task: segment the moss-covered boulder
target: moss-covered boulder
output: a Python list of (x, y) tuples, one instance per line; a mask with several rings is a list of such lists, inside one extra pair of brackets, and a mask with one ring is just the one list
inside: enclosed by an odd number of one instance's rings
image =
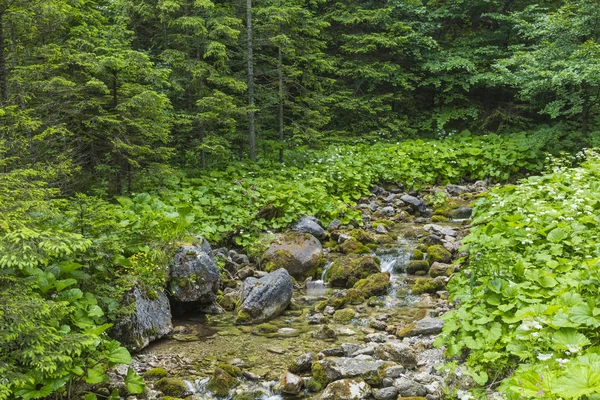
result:
[(407, 263), (406, 267), (406, 271), (408, 274), (423, 275), (427, 274), (429, 270), (430, 266), (428, 261), (426, 260), (412, 260)]
[(168, 375), (167, 371), (163, 368), (153, 368), (143, 373), (143, 378), (147, 379), (148, 380), (154, 380), (163, 378), (168, 376)]
[(263, 323), (256, 326), (256, 331), (260, 333), (273, 333), (277, 332), (279, 328), (276, 326), (272, 324), (267, 323)]
[(390, 281), (390, 274), (387, 272), (371, 275), (365, 279), (362, 279), (355, 284), (353, 288), (362, 292), (365, 298), (369, 298), (373, 296), (378, 296), (386, 294), (389, 287)]
[(154, 389), (160, 391), (166, 396), (179, 397), (183, 397), (186, 395), (187, 389), (186, 385), (181, 379), (177, 378), (172, 378), (164, 377), (155, 382)]
[(360, 229), (355, 229), (357, 230), (354, 230), (349, 233), (350, 237), (363, 244), (370, 244), (377, 243), (377, 240), (375, 236), (368, 232), (364, 230)]
[(214, 393), (218, 397), (223, 397), (228, 396), (230, 390), (237, 386), (239, 383), (237, 379), (231, 375), (221, 368), (216, 368), (213, 375), (208, 382), (206, 388), (210, 391)]
[(281, 268), (286, 269), (291, 275), (297, 279), (303, 279), (307, 277), (315, 275), (323, 263), (323, 249), (321, 244), (317, 238), (310, 234), (297, 232), (288, 232), (283, 234), (279, 234), (262, 256), (261, 264), (266, 271), (271, 272)]
[(439, 278), (439, 277), (434, 279), (424, 278), (417, 278), (412, 288), (412, 294), (419, 295), (425, 293), (434, 294), (438, 291), (444, 290), (446, 286), (444, 280)]
[(346, 254), (368, 254), (372, 252), (368, 247), (356, 240), (352, 238), (346, 240), (341, 244), (336, 247), (336, 251)]
[(427, 248), (427, 260), (431, 265), (435, 262), (446, 263), (451, 263), (452, 259), (452, 254), (441, 245), (434, 245)]
[(430, 277), (435, 278), (440, 276), (444, 276), (449, 277), (454, 271), (454, 266), (449, 264), (445, 264), (437, 262), (436, 262), (431, 265), (431, 267), (429, 270), (429, 275)]
[(347, 290), (345, 298), (346, 300), (346, 304), (355, 305), (357, 305), (362, 304), (365, 300), (364, 294), (361, 291), (357, 289), (352, 288)]
[(333, 315), (333, 321), (340, 324), (345, 324), (355, 317), (355, 313), (353, 310), (349, 309), (340, 309), (342, 310), (337, 310)]
[(411, 260), (423, 260), (424, 258), (424, 254), (421, 250), (415, 249), (411, 255)]
[(333, 382), (328, 385), (319, 398), (321, 400), (361, 400), (370, 398), (371, 392), (371, 388), (365, 381), (358, 379), (343, 379), (338, 381)]
[(337, 259), (333, 263), (327, 270), (325, 274), (325, 281), (334, 287), (352, 287), (358, 281), (367, 277), (372, 274), (380, 272), (380, 261), (377, 257), (369, 256), (345, 256)]

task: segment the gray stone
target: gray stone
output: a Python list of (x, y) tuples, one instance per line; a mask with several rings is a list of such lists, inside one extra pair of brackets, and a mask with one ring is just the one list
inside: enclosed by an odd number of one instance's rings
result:
[(427, 211), (427, 208), (424, 202), (420, 199), (416, 197), (406, 194), (400, 197), (400, 199), (404, 202), (408, 204), (411, 208), (412, 209), (416, 211), (423, 212)]
[(383, 225), (379, 225), (375, 228), (375, 232), (381, 234), (387, 234), (388, 232), (388, 230)]
[(375, 400), (394, 400), (397, 398), (398, 394), (398, 389), (392, 386), (380, 389), (373, 393), (373, 396)]
[(167, 335), (174, 329), (171, 320), (171, 312), (168, 297), (162, 292), (158, 292), (150, 296), (144, 292), (136, 285), (133, 289), (126, 293), (123, 299), (124, 306), (133, 308), (133, 312), (123, 317), (116, 322), (110, 332), (110, 336), (117, 340), (132, 352), (138, 351), (147, 346), (151, 342)]
[(317, 313), (307, 316), (307, 320), (309, 324), (314, 325), (319, 325), (324, 323), (327, 321), (327, 317), (321, 313)]
[(450, 276), (454, 271), (454, 266), (437, 262), (434, 262), (431, 266), (429, 270), (429, 273), (430, 277), (435, 278), (439, 276)]
[(327, 229), (329, 230), (327, 231), (331, 231), (339, 229), (342, 224), (340, 220), (338, 219), (334, 219), (329, 225)]
[(422, 239), (422, 243), (428, 246), (435, 245), (441, 245), (445, 242), (444, 241), (440, 236), (433, 234), (429, 234), (431, 235), (426, 236)]
[(352, 355), (362, 347), (357, 344), (351, 343), (345, 343), (341, 346), (344, 351), (344, 355), (348, 357), (352, 356)]
[(197, 310), (202, 311), (210, 309), (214, 307), (217, 293), (221, 282), (219, 272), (207, 242), (203, 241), (202, 245), (183, 246), (176, 253), (173, 264), (171, 266), (169, 276), (169, 287), (172, 297), (177, 301), (185, 303), (193, 302), (199, 306)]
[(447, 235), (449, 236), (456, 237), (458, 232), (454, 229), (448, 226), (444, 226), (435, 224), (428, 224), (423, 227), (425, 231), (438, 235), (442, 236), (442, 237)]
[(451, 217), (454, 219), (467, 219), (471, 218), (472, 214), (473, 208), (467, 207), (461, 207), (457, 209), (456, 209), (451, 212)]
[(400, 396), (405, 397), (422, 397), (426, 395), (427, 391), (424, 386), (417, 382), (411, 380), (404, 377), (399, 377), (394, 382), (394, 387), (396, 387)]
[(322, 238), (326, 236), (325, 230), (321, 227), (316, 218), (312, 217), (304, 216), (292, 227), (292, 231), (303, 233), (307, 233), (312, 235), (318, 238)]
[(229, 254), (232, 261), (239, 265), (248, 265), (250, 262), (249, 257), (244, 254), (238, 253), (232, 250), (230, 250)]
[[(313, 332), (312, 335), (314, 338), (323, 340), (334, 339), (336, 338), (336, 334), (334, 330), (332, 329), (327, 325), (323, 325), (319, 330)], [(342, 353), (343, 355), (343, 351), (342, 349)]]
[(249, 277), (253, 276), (255, 272), (255, 269), (249, 266), (246, 266), (237, 271), (237, 274), (240, 280), (242, 280), (242, 281)]
[(375, 352), (375, 355), (377, 359), (396, 362), (408, 369), (414, 369), (417, 365), (417, 354), (410, 346), (404, 343), (386, 343), (378, 347)]
[(371, 393), (371, 387), (364, 381), (356, 379), (343, 379), (329, 384), (319, 398), (321, 400), (358, 400), (367, 399)]
[(391, 217), (395, 215), (395, 211), (393, 207), (391, 206), (385, 206), (387, 207), (383, 207), (380, 211), (381, 214), (387, 217)]
[(300, 393), (304, 384), (304, 382), (302, 378), (287, 371), (282, 377), (279, 384), (279, 388), (283, 393), (295, 395)]
[(305, 353), (293, 359), (292, 363), (288, 367), (289, 371), (293, 373), (297, 373), (309, 371), (311, 370), (311, 366), (315, 359), (314, 355), (310, 353)]
[(402, 376), (405, 371), (405, 368), (401, 365), (397, 365), (399, 366), (393, 366), (386, 369), (385, 370), (385, 376), (388, 378), (397, 378)]
[(271, 273), (260, 279), (249, 277), (243, 283), (242, 302), (237, 317), (236, 323), (246, 324), (263, 322), (275, 317), (280, 314), (287, 308), (290, 303), (292, 298), (293, 286), (292, 280), (288, 272), (283, 268)]
[(468, 188), (465, 186), (455, 185), (451, 184), (446, 186), (445, 190), (448, 195), (455, 197), (459, 196), (459, 195), (468, 191)]
[(437, 334), (441, 332), (443, 327), (443, 322), (441, 319), (428, 316), (420, 320), (414, 322), (407, 327), (398, 331), (397, 334), (400, 337), (408, 337), (422, 335), (428, 335)]
[(331, 381), (346, 378), (374, 376), (378, 374), (384, 364), (384, 361), (369, 361), (346, 357), (340, 357), (336, 358), (328, 358), (317, 362), (324, 368), (327, 378)]
[(323, 249), (321, 244), (318, 239), (309, 233), (287, 232), (287, 233), (278, 235), (265, 252), (261, 262), (269, 270), (277, 268), (285, 268), (290, 274), (296, 278), (303, 278), (311, 274), (318, 268), (323, 256)]

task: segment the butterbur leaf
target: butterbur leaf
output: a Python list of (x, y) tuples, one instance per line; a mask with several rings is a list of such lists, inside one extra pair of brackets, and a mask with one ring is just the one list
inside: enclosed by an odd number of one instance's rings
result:
[(97, 400), (97, 396), (93, 393), (89, 393), (84, 396), (84, 400)]
[(86, 382), (93, 385), (101, 383), (107, 381), (108, 377), (105, 372), (105, 368), (102, 364), (98, 364), (92, 368), (88, 369), (85, 379)]
[(558, 349), (562, 349), (566, 350), (576, 348), (582, 348), (590, 344), (590, 342), (585, 335), (582, 334), (571, 328), (572, 329), (562, 329), (556, 332), (553, 336), (553, 341), (555, 345)]
[(128, 370), (125, 380), (125, 384), (128, 392), (134, 394), (139, 394), (143, 392), (145, 386), (142, 378), (136, 374), (134, 370), (130, 367)]
[(560, 242), (568, 237), (568, 235), (569, 235), (567, 231), (561, 228), (556, 228), (554, 229), (548, 233), (547, 238), (550, 242), (556, 243)]
[(115, 341), (111, 341), (107, 347), (108, 352), (106, 354), (106, 358), (110, 361), (116, 364), (127, 364), (131, 363), (131, 356), (127, 349), (123, 347), (121, 347), (119, 343)]
[(88, 314), (89, 317), (99, 317), (104, 315), (104, 313), (102, 309), (99, 306), (95, 305), (89, 309)]
[(569, 399), (579, 399), (587, 395), (600, 393), (600, 371), (595, 371), (586, 365), (577, 365), (567, 369), (567, 372), (556, 381), (554, 388), (555, 393), (559, 396)]

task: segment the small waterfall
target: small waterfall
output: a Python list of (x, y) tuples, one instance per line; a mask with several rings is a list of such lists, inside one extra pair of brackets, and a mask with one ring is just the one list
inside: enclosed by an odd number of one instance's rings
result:
[(390, 272), (390, 287), (388, 293), (384, 300), (386, 308), (391, 308), (395, 306), (400, 302), (404, 302), (409, 299), (405, 298), (399, 299), (397, 295), (398, 289), (399, 289), (407, 285), (403, 276), (406, 276), (405, 269), (406, 264), (410, 261), (411, 255), (415, 247), (415, 242), (405, 239), (400, 239), (398, 242), (398, 246), (383, 253), (377, 254), (381, 262), (381, 272)]
[(332, 266), (333, 262), (328, 262), (324, 265), (323, 270), (321, 277), (321, 281), (324, 282), (325, 280), (326, 273), (328, 269)]
[(220, 397), (218, 398), (205, 388), (210, 378), (206, 378), (196, 381), (197, 391), (194, 392), (193, 399), (196, 400), (214, 400), (218, 399), (223, 400), (228, 400), (236, 397), (237, 394), (246, 393), (251, 393), (253, 398), (257, 400), (281, 400), (284, 398), (274, 391), (274, 386), (279, 382), (273, 381), (254, 382), (243, 379), (240, 380), (240, 385), (230, 391), (229, 396), (225, 397)]

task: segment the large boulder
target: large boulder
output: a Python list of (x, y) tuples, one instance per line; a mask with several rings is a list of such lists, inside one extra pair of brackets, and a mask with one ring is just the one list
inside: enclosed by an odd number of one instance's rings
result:
[(408, 204), (413, 210), (421, 212), (426, 212), (427, 210), (426, 204), (420, 199), (416, 197), (406, 194), (400, 197), (403, 202)]
[(220, 275), (208, 243), (202, 239), (202, 245), (198, 245), (182, 246), (177, 252), (170, 270), (169, 289), (174, 300), (183, 303), (193, 303), (198, 311), (207, 312), (214, 312), (215, 308), (215, 303), (220, 284)]
[[(327, 358), (318, 362), (313, 365), (313, 375), (316, 369), (318, 371), (322, 371), (326, 378), (325, 381), (333, 381), (345, 378), (361, 377), (368, 380), (368, 378), (378, 377), (381, 373), (384, 367), (384, 361), (377, 360), (373, 361), (347, 357), (336, 357), (334, 358)], [(319, 365), (318, 369), (315, 365)]]
[(118, 319), (110, 333), (112, 337), (120, 342), (128, 349), (134, 352), (139, 351), (145, 347), (151, 342), (167, 335), (172, 331), (171, 312), (168, 297), (162, 292), (146, 292), (136, 286), (125, 294), (122, 301), (123, 307), (129, 311), (122, 317)]
[(405, 327), (398, 330), (395, 334), (400, 338), (409, 337), (423, 335), (432, 335), (437, 334), (441, 332), (443, 328), (443, 320), (433, 317), (426, 316), (426, 317), (422, 319), (409, 324)]
[(326, 234), (325, 230), (321, 226), (317, 218), (309, 216), (304, 216), (292, 227), (292, 231), (303, 233), (307, 233), (312, 235), (318, 238), (325, 238)]
[(282, 268), (267, 275), (259, 279), (252, 277), (247, 278), (243, 284), (242, 302), (237, 315), (236, 322), (240, 324), (250, 324), (263, 322), (271, 319), (282, 313), (289, 305), (292, 299), (293, 285), (290, 274)]
[(342, 287), (349, 288), (353, 287), (355, 283), (362, 279), (366, 278), (371, 275), (380, 272), (380, 261), (378, 258), (371, 256), (344, 256), (335, 260), (331, 266), (327, 270), (325, 274), (325, 279), (332, 287)]
[(271, 272), (281, 268), (285, 269), (293, 276), (298, 279), (304, 278), (315, 274), (322, 263), (323, 259), (323, 249), (321, 244), (318, 239), (309, 233), (288, 232), (283, 234), (278, 235), (265, 252), (262, 258), (262, 265), (266, 271)]
[(329, 384), (319, 398), (321, 400), (360, 400), (369, 398), (371, 391), (371, 387), (364, 381), (357, 379), (343, 379)]

